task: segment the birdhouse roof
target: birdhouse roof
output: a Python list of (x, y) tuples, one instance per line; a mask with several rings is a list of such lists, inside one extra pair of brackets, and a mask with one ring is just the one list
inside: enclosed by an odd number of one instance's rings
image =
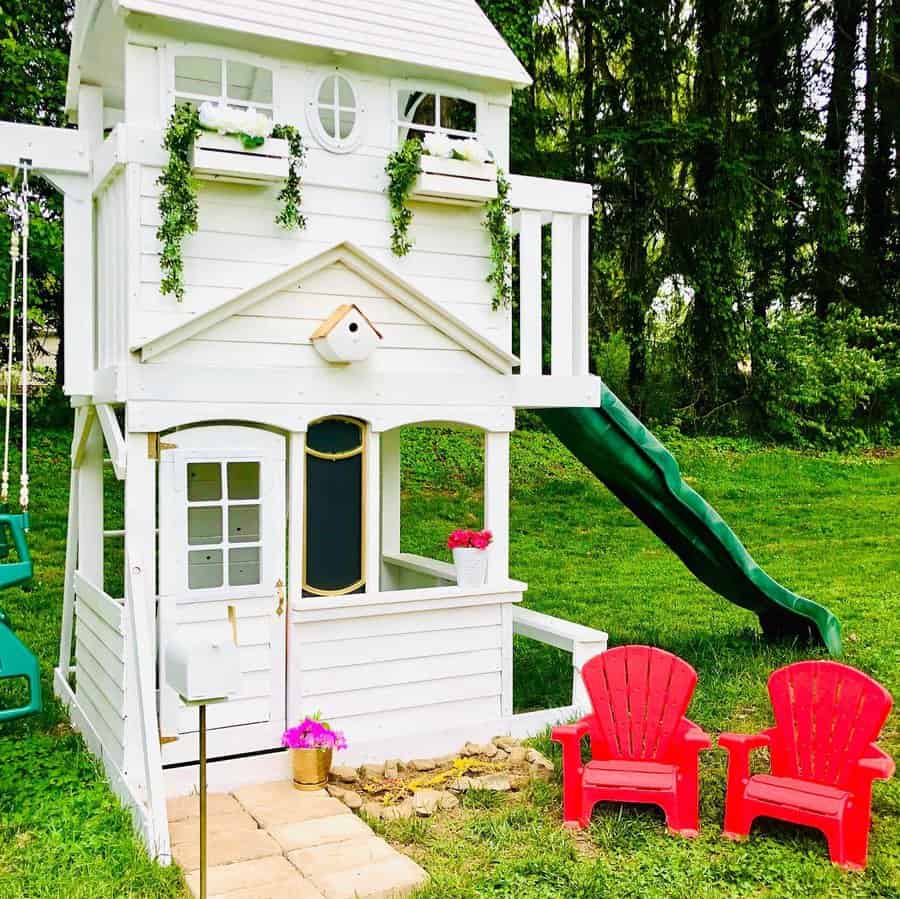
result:
[(475, 0), (329, 0), (174, 0), (119, 0), (118, 6), (126, 10), (341, 52), (399, 61), (470, 75), (480, 76), (519, 86), (531, 84), (530, 76)]
[(332, 314), (313, 332), (310, 338), (312, 340), (324, 338), (351, 312), (354, 311), (365, 320), (380, 340), (383, 336), (371, 321), (359, 307), (355, 304), (342, 304), (336, 308)]

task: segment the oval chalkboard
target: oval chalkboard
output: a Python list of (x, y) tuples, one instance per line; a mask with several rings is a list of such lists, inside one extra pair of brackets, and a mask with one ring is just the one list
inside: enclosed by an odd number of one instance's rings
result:
[(364, 568), (363, 547), (363, 432), (361, 424), (347, 419), (325, 419), (310, 426), (307, 436), (306, 479), (305, 564), (304, 595), (353, 593), (363, 589)]

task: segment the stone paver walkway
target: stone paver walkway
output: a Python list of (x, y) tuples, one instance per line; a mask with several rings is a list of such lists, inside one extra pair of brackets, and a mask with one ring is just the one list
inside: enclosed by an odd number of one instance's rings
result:
[[(406, 897), (427, 879), (424, 870), (380, 838), (341, 802), (321, 792), (299, 792), (288, 781), (243, 787), (232, 794), (210, 794), (208, 808), (209, 899), (391, 899)], [(199, 895), (199, 799), (196, 795), (168, 800), (168, 813), (173, 857), (186, 873), (188, 885), (195, 896)]]

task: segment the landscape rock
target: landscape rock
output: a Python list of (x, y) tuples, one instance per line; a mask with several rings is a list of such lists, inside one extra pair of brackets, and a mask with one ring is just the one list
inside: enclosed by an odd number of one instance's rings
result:
[(510, 791), (512, 787), (508, 776), (501, 774), (490, 774), (474, 778), (472, 782), (472, 786), (479, 789), (497, 792), (506, 792)]
[(382, 812), (382, 820), (388, 821), (403, 820), (411, 818), (414, 812), (411, 800), (406, 800), (398, 805), (385, 807)]
[(379, 820), (383, 817), (384, 807), (381, 803), (370, 801), (363, 804), (360, 809), (360, 813), (366, 817), (373, 820)]
[(459, 798), (452, 793), (447, 791), (440, 792), (439, 805), (442, 810), (451, 810), (455, 808), (459, 805)]
[(384, 777), (387, 779), (398, 779), (400, 774), (402, 762), (396, 758), (385, 762), (384, 769)]
[(437, 766), (440, 767), (452, 764), (456, 761), (458, 757), (456, 753), (451, 753), (436, 758), (435, 761)]
[(523, 766), (526, 762), (526, 748), (519, 746), (514, 746), (509, 749), (509, 758), (508, 760), (511, 766)]
[(448, 789), (454, 792), (466, 792), (473, 787), (473, 778), (466, 776), (461, 776), (449, 784)]
[(358, 793), (351, 790), (346, 790), (340, 799), (349, 809), (356, 810), (360, 808), (363, 804), (363, 797)]
[(416, 792), (412, 798), (412, 807), (415, 813), (421, 817), (430, 817), (438, 810), (441, 798), (441, 792), (433, 789), (424, 789)]
[(505, 762), (509, 757), (508, 751), (501, 747), (496, 747), (496, 752), (493, 758), (494, 762)]
[(380, 778), (384, 776), (385, 764), (373, 764), (369, 763), (361, 766), (358, 770), (359, 775), (363, 780)]
[(526, 754), (526, 760), (531, 764), (533, 768), (541, 768), (551, 772), (555, 771), (553, 763), (537, 750), (533, 749), (529, 749)]
[(473, 757), (478, 755), (481, 749), (480, 745), (470, 742), (466, 742), (460, 751), (460, 757)]
[(479, 747), (479, 755), (483, 756), (489, 759), (493, 758), (497, 754), (498, 750), (496, 746), (492, 743), (488, 743)]
[(509, 750), (520, 745), (520, 741), (517, 739), (507, 735), (503, 735), (499, 736), (495, 736), (492, 741), (495, 745), (502, 749)]
[(348, 766), (334, 766), (331, 771), (331, 776), (334, 780), (345, 783), (359, 783), (359, 774), (355, 768)]
[(432, 757), (427, 759), (419, 759), (413, 760), (408, 764), (414, 771), (423, 772), (433, 771), (437, 766), (436, 762)]

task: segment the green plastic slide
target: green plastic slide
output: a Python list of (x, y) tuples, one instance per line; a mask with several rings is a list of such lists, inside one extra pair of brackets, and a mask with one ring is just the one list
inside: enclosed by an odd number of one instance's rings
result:
[(841, 652), (840, 622), (828, 609), (781, 586), (758, 566), (737, 537), (717, 512), (682, 479), (676, 460), (609, 389), (603, 386), (600, 408), (543, 409), (539, 414), (565, 446), (609, 488), (612, 493), (675, 552), (695, 577), (726, 599), (757, 614), (764, 633), (769, 637), (820, 638), (831, 654), (838, 656)]

